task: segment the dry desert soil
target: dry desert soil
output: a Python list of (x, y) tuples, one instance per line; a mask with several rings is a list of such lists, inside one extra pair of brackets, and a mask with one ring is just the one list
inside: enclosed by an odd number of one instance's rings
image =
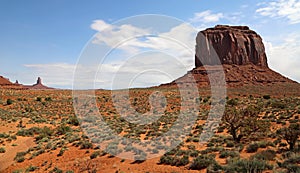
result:
[[(247, 86), (236, 88), (228, 88), (226, 99), (220, 100), (218, 104), (227, 103), (224, 115), (220, 122), (220, 126), (216, 128), (214, 136), (205, 143), (201, 144), (199, 140), (207, 120), (210, 108), (213, 106), (209, 88), (199, 88), (199, 94), (193, 97), (194, 101), (198, 104), (195, 121), (192, 125), (180, 127), (178, 131), (190, 130), (172, 150), (165, 152), (165, 146), (171, 143), (169, 138), (162, 135), (171, 129), (180, 115), (181, 110), (185, 112), (183, 121), (190, 119), (190, 108), (182, 106), (181, 94), (177, 88), (161, 87), (163, 88), (131, 89), (128, 97), (122, 95), (123, 91), (115, 91), (99, 90), (95, 91), (96, 110), (88, 103), (78, 103), (78, 98), (74, 98), (71, 90), (24, 90), (0, 89), (0, 172), (6, 173), (15, 172), (88, 172), (111, 173), (162, 173), (207, 172), (299, 172), (300, 156), (299, 140), (300, 132), (299, 126), (300, 106), (300, 89), (299, 84), (293, 84), (266, 86)], [(125, 116), (114, 106), (115, 102), (134, 108), (124, 113), (129, 116), (137, 112), (148, 118), (158, 112), (161, 116), (152, 123), (141, 125), (127, 122)], [(100, 113), (104, 122), (115, 134), (123, 139), (130, 139), (137, 142), (131, 143), (125, 140), (117, 140), (104, 135), (106, 128), (97, 124), (99, 117), (89, 113), (95, 111)], [(88, 111), (87, 115), (77, 116), (74, 112), (74, 103)], [(157, 105), (149, 99), (155, 93), (159, 93), (159, 97), (164, 97), (165, 102), (161, 102)], [(150, 142), (143, 143), (145, 151), (138, 148), (139, 141), (152, 141), (158, 138), (155, 145), (150, 146)], [(117, 157), (127, 155), (133, 156), (133, 160)], [(154, 158), (146, 159), (154, 154), (158, 154)], [(233, 132), (237, 135), (235, 139)], [(157, 106), (157, 110), (152, 109)]]

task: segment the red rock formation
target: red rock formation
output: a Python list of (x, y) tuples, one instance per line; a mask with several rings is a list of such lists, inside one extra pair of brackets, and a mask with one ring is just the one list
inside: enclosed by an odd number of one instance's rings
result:
[(0, 76), (0, 88), (11, 89), (23, 89), (21, 85), (12, 83), (9, 79), (2, 76)]
[(42, 79), (39, 77), (38, 77), (36, 85), (41, 84), (42, 84)]
[[(210, 86), (212, 81), (217, 86), (220, 78), (218, 73), (223, 73), (224, 71), (226, 85), (229, 87), (236, 87), (250, 85), (258, 85), (260, 86), (265, 85), (269, 85), (283, 83), (297, 83), (268, 68), (255, 65), (251, 64), (245, 65), (230, 65), (224, 64), (222, 65), (208, 65), (195, 68), (187, 73), (187, 74), (179, 78), (168, 84), (164, 84), (160, 86), (169, 86), (186, 83), (190, 82), (195, 81), (199, 87), (203, 87)], [(191, 78), (192, 76), (194, 79), (193, 81)], [(210, 80), (208, 74), (210, 74)]]
[(48, 87), (42, 84), (42, 80), (39, 76), (36, 83), (37, 84), (35, 84), (31, 86), (25, 86), (26, 88), (31, 89), (39, 90), (43, 90), (54, 89), (49, 87)]
[[(283, 83), (297, 83), (268, 68), (266, 53), (262, 40), (262, 38), (257, 33), (251, 30), (246, 26), (229, 26), (219, 25), (214, 28), (210, 28), (203, 31), (199, 32), (196, 39), (196, 43), (195, 68), (182, 77), (179, 78), (168, 84), (164, 84), (160, 86), (174, 86), (180, 83), (189, 83), (195, 80), (199, 87), (211, 85), (212, 81), (216, 85), (218, 85), (218, 81), (221, 81), (220, 77), (224, 76), (219, 74), (224, 73), (225, 75), (226, 86), (235, 87), (249, 85), (269, 85)], [(211, 78), (209, 80), (209, 73)], [(190, 78), (194, 78), (194, 80)]]
[(198, 67), (205, 65), (232, 64), (239, 65), (243, 65), (252, 64), (265, 67), (268, 67), (266, 54), (265, 53), (265, 49), (263, 44), (262, 39), (256, 32), (251, 30), (246, 26), (237, 26), (217, 25), (216, 27), (207, 29), (198, 33), (196, 40), (196, 47), (195, 66)]
[(21, 89), (21, 90), (25, 89), (25, 90), (27, 89), (38, 90), (36, 89), (40, 90), (44, 90), (53, 89), (55, 88), (51, 88), (46, 86), (42, 84), (42, 80), (39, 76), (37, 82), (37, 83), (33, 85), (25, 85), (19, 84), (18, 80), (17, 79), (15, 83), (10, 82), (9, 79), (5, 78), (2, 76), (0, 76), (0, 88), (9, 89)]
[(9, 79), (5, 78), (2, 76), (0, 76), (0, 85), (10, 85), (14, 84), (10, 82)]

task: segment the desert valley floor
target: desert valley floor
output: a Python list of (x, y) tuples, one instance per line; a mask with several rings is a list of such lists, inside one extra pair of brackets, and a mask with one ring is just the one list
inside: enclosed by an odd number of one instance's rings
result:
[[(143, 161), (121, 159), (105, 152), (102, 146), (95, 145), (85, 134), (82, 129), (84, 121), (90, 121), (90, 119), (84, 120), (78, 120), (74, 113), (72, 91), (68, 90), (20, 90), (0, 89), (0, 172), (88, 172), (115, 173), (178, 172), (243, 172), (248, 169), (259, 172), (299, 172), (300, 159), (298, 138), (300, 133), (294, 125), (299, 125), (300, 107), (300, 86), (296, 83), (274, 85), (251, 86), (228, 88), (228, 96), (226, 100), (226, 109), (224, 117), (213, 138), (203, 145), (199, 145), (199, 137), (206, 121), (211, 104), (210, 88), (200, 88), (197, 100), (200, 108), (197, 119), (190, 132), (178, 146), (159, 157)], [(113, 106), (112, 101), (111, 91), (101, 90), (96, 91), (97, 105), (107, 124), (120, 136), (137, 140), (150, 140), (160, 136), (171, 128), (180, 111), (180, 92), (175, 88), (162, 88), (134, 89), (130, 90), (130, 104), (138, 113), (145, 113), (150, 110), (149, 97), (153, 92), (161, 91), (166, 99), (164, 114), (157, 122), (146, 125), (136, 125), (128, 123), (121, 117)], [(125, 148), (118, 149), (118, 144), (112, 144), (117, 148), (116, 152), (123, 153), (133, 153), (138, 157), (147, 157), (147, 153), (142, 152), (135, 148), (135, 145), (127, 144)], [(151, 148), (149, 154), (158, 152), (159, 148)], [(231, 114), (240, 115), (241, 119), (231, 118)], [(237, 136), (233, 137), (233, 130)]]

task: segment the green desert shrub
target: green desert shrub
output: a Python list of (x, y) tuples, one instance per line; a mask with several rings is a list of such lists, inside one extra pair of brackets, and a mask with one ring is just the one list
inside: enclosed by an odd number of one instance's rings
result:
[(25, 159), (25, 157), (24, 156), (28, 153), (26, 152), (18, 152), (15, 157), (14, 160), (18, 162), (19, 163), (24, 161)]
[(6, 104), (9, 105), (13, 104), (13, 100), (11, 99), (7, 99)]
[(253, 144), (249, 144), (246, 149), (246, 152), (249, 153), (253, 153), (257, 152), (257, 151), (259, 147), (260, 146), (256, 143), (251, 143)]
[(227, 101), (227, 104), (231, 106), (236, 106), (238, 103), (238, 99), (231, 99)]
[(193, 161), (189, 168), (192, 170), (201, 170), (206, 168), (210, 166), (211, 165), (216, 164), (216, 162), (214, 158), (215, 157), (213, 157), (210, 155), (203, 155), (199, 156), (193, 160)]
[(57, 167), (54, 168), (54, 169), (49, 172), (52, 173), (63, 173), (63, 170), (62, 170)]
[(75, 116), (71, 116), (67, 122), (67, 123), (75, 126), (79, 126), (79, 121), (77, 117)]
[(46, 96), (45, 101), (52, 101), (52, 98), (51, 97), (47, 97)]
[(160, 157), (160, 159), (159, 163), (162, 164), (171, 165), (173, 162), (173, 157), (168, 155), (164, 155)]
[(95, 159), (96, 158), (101, 154), (100, 151), (96, 151), (94, 152), (90, 155), (90, 159)]
[(30, 165), (26, 170), (26, 172), (33, 172), (39, 169), (37, 166), (34, 166)]
[(64, 124), (60, 125), (56, 130), (56, 134), (61, 135), (63, 135), (67, 133), (68, 132), (72, 132), (72, 128)]
[(287, 104), (281, 101), (273, 101), (271, 104), (272, 107), (275, 108), (282, 109), (286, 108), (287, 105), (285, 105)]
[(282, 155), (286, 160), (285, 160), (282, 162), (277, 162), (278, 166), (282, 168), (286, 169), (287, 172), (292, 173), (296, 173), (300, 172), (300, 165), (299, 167), (300, 161), (300, 155), (298, 153), (290, 152), (291, 151), (287, 152)]
[(54, 131), (48, 127), (44, 126), (46, 127), (41, 128), (39, 132), (39, 135), (34, 138), (38, 141), (39, 141), (43, 139), (47, 138), (53, 135)]
[(41, 102), (42, 100), (42, 98), (41, 97), (37, 97), (36, 100), (36, 101)]
[(226, 142), (226, 147), (230, 148), (234, 147), (235, 144), (233, 143), (235, 142), (229, 141)]
[(273, 167), (263, 160), (251, 159), (250, 160), (244, 159), (231, 159), (227, 165), (223, 167), (223, 169), (225, 172), (226, 173), (261, 173), (266, 170), (270, 170), (274, 168)]
[(267, 149), (267, 150), (259, 152), (260, 153), (257, 153), (251, 157), (259, 160), (274, 160), (274, 159), (276, 156), (276, 151), (269, 149)]
[(197, 157), (199, 155), (199, 151), (197, 150), (190, 150), (189, 154), (190, 154), (191, 157)]
[(164, 155), (160, 158), (160, 162), (158, 163), (162, 164), (176, 166), (184, 166), (189, 164), (189, 157), (186, 155), (182, 157), (174, 156)]
[(189, 164), (189, 157), (185, 155), (186, 156), (180, 157), (182, 158), (178, 157), (174, 157), (173, 162), (171, 165), (174, 166), (184, 166), (188, 164)]
[(0, 138), (9, 138), (10, 135), (5, 133), (0, 133)]
[(44, 149), (41, 149), (35, 152), (33, 152), (33, 155), (32, 153), (31, 159), (40, 155), (46, 152), (45, 151)]
[(0, 153), (5, 153), (6, 151), (4, 147), (1, 147), (0, 149)]
[(270, 99), (272, 97), (269, 95), (264, 95), (263, 98), (266, 99)]
[(223, 151), (221, 151), (219, 157), (222, 158), (233, 157), (231, 158), (235, 157), (239, 157), (239, 153), (235, 151), (231, 151), (225, 150)]
[(83, 140), (85, 141), (80, 141), (80, 145), (79, 143), (80, 147), (80, 149), (92, 149), (93, 147), (92, 143), (88, 142), (90, 141)]
[(18, 136), (28, 136), (28, 137), (32, 136), (36, 134), (39, 134), (42, 130), (41, 128), (37, 127), (33, 127), (29, 129), (23, 129), (19, 130), (16, 134)]
[(68, 149), (66, 147), (62, 147), (58, 154), (57, 155), (58, 157), (63, 156), (64, 152)]

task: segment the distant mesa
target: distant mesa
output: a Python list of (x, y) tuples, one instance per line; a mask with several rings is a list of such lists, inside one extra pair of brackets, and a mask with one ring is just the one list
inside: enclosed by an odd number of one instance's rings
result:
[(0, 76), (0, 85), (12, 85), (12, 84), (9, 80), (9, 79), (2, 76)]
[(42, 84), (42, 80), (39, 76), (36, 83), (37, 84), (31, 85), (26, 85), (20, 84), (18, 80), (17, 79), (15, 83), (10, 82), (9, 79), (2, 76), (0, 76), (0, 88), (11, 89), (29, 90), (46, 90), (53, 89), (55, 88), (51, 88), (46, 86)]
[(264, 45), (260, 36), (255, 31), (250, 30), (248, 26), (238, 26), (218, 25), (213, 28), (209, 28), (198, 33), (196, 39), (195, 68), (190, 71), (185, 75), (168, 84), (164, 84), (160, 86), (171, 86), (180, 83), (189, 83), (191, 76), (187, 74), (192, 74), (199, 87), (204, 86), (210, 86), (210, 81), (207, 74), (213, 74), (221, 70), (224, 71), (226, 83), (227, 87), (233, 87), (249, 85), (266, 85), (282, 83), (297, 83), (268, 68), (267, 58)]

